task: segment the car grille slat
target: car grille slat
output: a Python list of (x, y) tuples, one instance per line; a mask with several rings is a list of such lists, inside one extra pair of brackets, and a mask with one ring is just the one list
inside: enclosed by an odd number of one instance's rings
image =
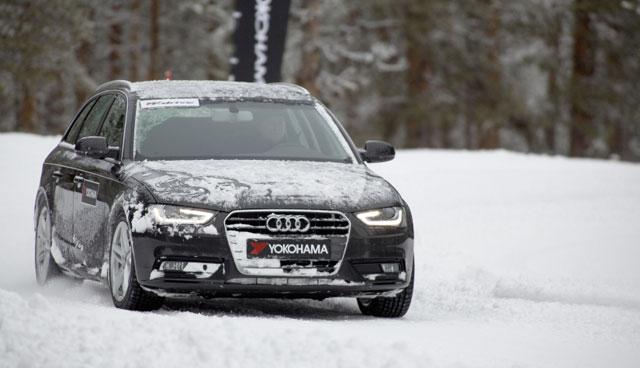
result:
[(234, 221), (238, 222), (247, 221), (265, 221), (266, 219), (266, 217), (259, 217), (255, 218), (245, 217), (237, 217), (235, 218), (227, 220), (230, 221)]
[(239, 223), (237, 224), (231, 224), (227, 225), (227, 228), (232, 229), (250, 229), (254, 230), (258, 229), (262, 229), (266, 230), (267, 229), (266, 226), (254, 225)]

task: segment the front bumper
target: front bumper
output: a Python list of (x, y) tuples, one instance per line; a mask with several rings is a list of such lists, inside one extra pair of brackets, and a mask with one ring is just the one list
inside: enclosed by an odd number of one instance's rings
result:
[[(413, 270), (413, 236), (410, 227), (386, 233), (373, 232), (348, 214), (352, 226), (343, 259), (337, 271), (308, 276), (285, 275), (275, 276), (258, 276), (244, 274), (236, 267), (224, 229), (224, 216), (219, 216), (213, 221), (217, 234), (193, 232), (189, 234), (182, 232), (178, 235), (165, 232), (133, 234), (133, 248), (136, 276), (141, 287), (160, 295), (172, 296), (195, 295), (210, 297), (255, 297), (322, 298), (338, 296), (366, 296), (391, 295), (408, 286)], [(187, 262), (191, 268), (205, 266), (205, 272), (185, 272), (160, 269), (163, 262)], [(398, 272), (384, 272), (380, 264), (398, 264)]]

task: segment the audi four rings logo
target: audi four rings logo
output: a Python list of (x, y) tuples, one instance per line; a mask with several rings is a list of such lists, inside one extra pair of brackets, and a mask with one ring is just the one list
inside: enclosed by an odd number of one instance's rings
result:
[(310, 223), (309, 219), (305, 216), (301, 215), (280, 215), (272, 214), (267, 217), (266, 226), (269, 231), (274, 232), (298, 232), (303, 233), (308, 231), (310, 227)]

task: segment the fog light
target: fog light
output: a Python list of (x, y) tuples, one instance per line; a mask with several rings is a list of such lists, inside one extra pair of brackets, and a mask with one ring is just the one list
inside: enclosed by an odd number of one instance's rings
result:
[(384, 273), (397, 273), (400, 271), (400, 267), (399, 263), (383, 263), (382, 262), (381, 267)]
[(166, 261), (161, 263), (159, 270), (164, 271), (183, 271), (187, 264), (187, 262), (181, 261)]

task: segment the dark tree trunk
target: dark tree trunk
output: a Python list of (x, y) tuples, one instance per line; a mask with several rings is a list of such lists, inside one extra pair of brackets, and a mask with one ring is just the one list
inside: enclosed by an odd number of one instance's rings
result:
[[(206, 76), (208, 80), (217, 80), (228, 79), (228, 75), (230, 66), (228, 63), (228, 60), (221, 60), (216, 54), (216, 49), (220, 45), (214, 45), (214, 47), (210, 48), (207, 55), (208, 64), (206, 70)], [(220, 22), (218, 20), (210, 22), (207, 28), (207, 34), (213, 34), (217, 28), (222, 26)], [(212, 0), (212, 3), (216, 1)]]
[(112, 7), (112, 18), (108, 33), (109, 45), (109, 53), (108, 57), (109, 65), (109, 79), (113, 80), (122, 78), (122, 59), (121, 55), (122, 33), (122, 26), (120, 19), (121, 6), (119, 3), (115, 3)]
[(575, 0), (574, 7), (574, 16), (575, 20), (573, 54), (573, 73), (571, 95), (570, 150), (570, 156), (584, 156), (588, 154), (595, 128), (593, 114), (589, 111), (588, 104), (589, 83), (595, 72), (595, 55), (594, 34), (588, 9), (589, 0)]
[[(63, 132), (69, 122), (67, 119), (69, 114), (66, 110), (65, 91), (67, 90), (68, 86), (66, 79), (60, 72), (55, 72), (52, 77), (55, 82), (45, 98), (43, 105), (45, 114), (41, 114), (39, 132), (52, 132), (59, 133)], [(74, 110), (71, 114), (75, 113)]]
[[(74, 91), (76, 106), (76, 110), (80, 108), (80, 107), (88, 97), (91, 92), (83, 79), (85, 77), (83, 72), (76, 72), (74, 75)], [(91, 43), (84, 38), (80, 43), (80, 45), (76, 51), (76, 59), (80, 67), (90, 73), (89, 67), (91, 52)]]
[[(627, 140), (628, 133), (622, 117), (624, 113), (623, 109), (625, 108), (624, 104), (619, 102), (618, 109), (613, 115), (609, 116), (607, 120), (609, 131), (608, 138), (609, 152), (623, 158), (628, 159), (627, 150)], [(607, 56), (607, 73), (608, 79), (614, 83), (621, 83), (621, 79), (624, 78), (622, 61), (619, 52), (616, 50), (611, 50)], [(623, 96), (616, 96), (612, 98), (620, 102), (625, 97)]]
[(484, 94), (483, 98), (486, 102), (487, 114), (488, 118), (483, 121), (481, 127), (480, 132), (479, 145), (481, 149), (494, 149), (500, 147), (499, 131), (500, 125), (498, 120), (501, 116), (498, 110), (500, 108), (501, 76), (500, 51), (500, 42), (499, 35), (501, 24), (500, 3), (496, 0), (486, 0), (485, 2), (490, 12), (486, 30), (487, 39), (490, 43), (488, 51), (488, 75), (485, 83)]
[(130, 4), (130, 14), (131, 20), (129, 42), (129, 78), (131, 81), (135, 81), (139, 80), (139, 34), (140, 8), (141, 4), (140, 0), (132, 0)]
[(302, 46), (302, 58), (301, 67), (296, 76), (296, 83), (304, 87), (314, 95), (319, 96), (320, 92), (316, 82), (316, 80), (320, 72), (321, 64), (321, 57), (319, 47), (315, 44), (318, 40), (319, 32), (319, 21), (318, 17), (320, 0), (312, 0), (305, 3), (312, 15), (302, 26), (304, 35), (304, 40)]
[(428, 137), (430, 136), (430, 127), (427, 118), (423, 112), (426, 110), (422, 104), (426, 103), (425, 96), (429, 88), (429, 83), (427, 77), (429, 70), (429, 64), (424, 54), (424, 49), (414, 42), (409, 42), (406, 53), (408, 65), (407, 72), (407, 88), (409, 100), (412, 106), (408, 107), (410, 111), (407, 122), (407, 147), (418, 147), (426, 145)]
[(158, 65), (159, 41), (159, 0), (151, 0), (150, 7), (150, 13), (149, 48), (149, 66), (147, 75), (147, 79), (154, 80), (159, 78)]
[(410, 1), (406, 6), (405, 18), (406, 50), (405, 54), (408, 65), (406, 72), (406, 79), (408, 99), (406, 122), (406, 146), (411, 147), (428, 146), (431, 133), (431, 121), (427, 121), (426, 111), (427, 95), (430, 87), (429, 82), (429, 77), (431, 73), (431, 67), (424, 41), (427, 29), (423, 23), (427, 22), (428, 8), (430, 4), (419, 1)]
[(549, 71), (548, 78), (548, 92), (551, 106), (550, 119), (546, 119), (543, 123), (544, 143), (545, 149), (547, 153), (551, 153), (555, 152), (555, 124), (559, 123), (561, 115), (558, 81), (558, 71), (557, 66), (554, 65)]
[(21, 84), (21, 91), (22, 97), (18, 114), (18, 130), (24, 132), (35, 132), (36, 108), (36, 101), (33, 89), (30, 81), (26, 79), (22, 79)]
[(544, 148), (547, 153), (556, 153), (555, 132), (555, 125), (560, 123), (562, 119), (562, 106), (559, 77), (560, 78), (561, 51), (562, 21), (559, 15), (555, 15), (553, 21), (553, 27), (548, 39), (548, 44), (552, 51), (550, 58), (548, 74), (547, 78), (548, 84), (548, 94), (550, 106), (550, 110), (542, 123), (542, 127), (544, 135)]

